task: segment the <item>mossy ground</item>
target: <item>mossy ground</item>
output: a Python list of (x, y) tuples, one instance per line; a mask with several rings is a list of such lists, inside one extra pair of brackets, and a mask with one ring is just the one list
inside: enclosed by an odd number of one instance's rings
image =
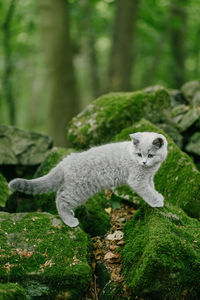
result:
[[(72, 229), (62, 223), (60, 219), (53, 216), (47, 213), (33, 213), (11, 214), (0, 212), (1, 228), (0, 233), (1, 237), (0, 262), (0, 281), (3, 282), (11, 281), (20, 283), (26, 290), (28, 294), (31, 290), (32, 296), (37, 296), (48, 295), (48, 299), (54, 299), (58, 292), (65, 291), (63, 292), (68, 293), (69, 299), (80, 299), (83, 294), (86, 290), (90, 282), (91, 276), (91, 269), (89, 265), (89, 256), (90, 240), (86, 234), (79, 228)], [(37, 288), (30, 289), (31, 286), (37, 286)], [(37, 294), (34, 295), (34, 289)]]
[(163, 208), (151, 208), (147, 204), (140, 208), (131, 220), (126, 223), (124, 232), (125, 234), (125, 245), (121, 253), (123, 267), (127, 285), (132, 288), (136, 296), (141, 296), (145, 299), (199, 299), (200, 295), (200, 224), (197, 220), (190, 218), (180, 209), (168, 204)]
[(4, 176), (0, 173), (0, 207), (4, 207), (8, 198), (9, 194), (8, 185), (6, 180)]
[[(135, 92), (119, 93), (112, 93), (102, 96), (94, 101), (82, 112), (72, 119), (68, 129), (68, 139), (76, 149), (88, 148), (89, 146), (101, 144), (109, 142), (113, 137), (123, 129), (138, 121), (144, 117), (149, 120), (153, 119), (155, 123), (159, 123), (167, 119), (170, 106), (170, 96), (166, 89), (162, 87), (155, 87), (153, 88)], [(162, 107), (162, 115), (160, 112), (160, 107)]]
[(150, 131), (157, 132), (163, 134), (167, 138), (168, 142), (168, 154), (167, 158), (161, 166), (157, 173), (156, 173), (154, 182), (157, 190), (162, 193), (165, 198), (166, 203), (171, 203), (180, 207), (192, 217), (200, 217), (200, 174), (193, 162), (191, 158), (186, 154), (181, 151), (171, 138), (166, 135), (166, 133), (148, 121), (144, 119), (121, 131), (121, 133), (115, 137), (115, 141), (128, 140), (130, 135), (128, 134), (141, 131)]
[(4, 284), (0, 284), (0, 299), (3, 300), (24, 300), (29, 299), (26, 296), (25, 290), (19, 285), (14, 283), (6, 283)]

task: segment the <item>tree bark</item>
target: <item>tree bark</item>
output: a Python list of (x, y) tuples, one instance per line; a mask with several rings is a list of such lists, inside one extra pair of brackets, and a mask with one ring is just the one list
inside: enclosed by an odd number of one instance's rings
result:
[(114, 26), (113, 40), (111, 54), (110, 59), (109, 76), (110, 86), (111, 90), (116, 91), (123, 91), (130, 90), (131, 86), (131, 77), (133, 61), (134, 44), (135, 36), (135, 31), (137, 14), (138, 6), (138, 0), (116, 0), (116, 10)]
[(4, 91), (6, 102), (8, 106), (9, 117), (11, 125), (15, 125), (16, 121), (15, 101), (14, 100), (12, 81), (13, 66), (12, 62), (11, 45), (11, 24), (15, 8), (16, 2), (15, 0), (11, 0), (8, 10), (7, 14), (3, 23), (2, 30), (3, 28), (3, 40), (4, 58), (5, 64), (3, 78), (3, 83)]
[(186, 10), (185, 6), (187, 2), (187, 0), (172, 0), (171, 5), (171, 17), (170, 28), (171, 46), (173, 61), (173, 67), (172, 74), (175, 88), (180, 88), (181, 86), (185, 81), (185, 59), (186, 55), (185, 46), (186, 35), (187, 25), (186, 23), (187, 19)]
[(68, 123), (79, 110), (79, 101), (76, 84), (73, 63), (73, 56), (70, 35), (70, 31), (69, 8), (67, 0), (39, 0), (39, 4), (41, 20), (41, 29), (43, 37), (44, 51), (46, 59), (47, 72), (49, 112), (48, 120), (49, 120), (48, 128), (49, 134), (53, 137), (55, 145), (60, 146), (66, 146), (66, 127)]

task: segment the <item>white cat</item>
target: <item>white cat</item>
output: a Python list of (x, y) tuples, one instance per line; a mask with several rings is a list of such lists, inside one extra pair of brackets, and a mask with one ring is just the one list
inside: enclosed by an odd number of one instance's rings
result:
[(152, 132), (139, 132), (130, 135), (131, 141), (112, 143), (100, 146), (94, 147), (86, 151), (78, 153), (72, 153), (65, 158), (45, 176), (35, 179), (30, 180), (20, 179), (14, 179), (9, 184), (10, 190), (15, 190), (29, 194), (38, 194), (50, 191), (57, 191), (56, 203), (58, 212), (65, 224), (74, 227), (78, 225), (78, 219), (74, 217), (73, 209), (79, 206), (92, 196), (104, 189), (111, 187), (116, 187), (122, 185), (127, 184), (152, 207), (162, 207), (164, 204), (164, 199), (162, 195), (155, 190), (153, 180), (155, 174), (158, 169), (167, 156), (167, 140), (163, 135)]

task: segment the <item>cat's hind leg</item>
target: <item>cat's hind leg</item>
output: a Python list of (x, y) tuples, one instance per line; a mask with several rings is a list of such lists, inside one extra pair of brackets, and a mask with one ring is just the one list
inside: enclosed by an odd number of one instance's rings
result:
[(58, 212), (61, 218), (65, 224), (71, 227), (76, 227), (79, 223), (78, 219), (74, 217), (74, 214), (73, 209), (76, 207), (73, 207), (73, 202), (72, 204), (70, 200), (70, 196), (65, 193), (65, 191), (58, 191), (57, 193), (56, 200), (56, 204)]

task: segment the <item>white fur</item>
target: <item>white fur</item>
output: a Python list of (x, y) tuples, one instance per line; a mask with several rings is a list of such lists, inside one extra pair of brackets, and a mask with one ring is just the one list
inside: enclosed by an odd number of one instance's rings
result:
[[(46, 176), (36, 179), (28, 181), (21, 180), (21, 186), (26, 187), (31, 184), (30, 190), (38, 193), (34, 189), (34, 182), (37, 183), (38, 192), (45, 191), (48, 182), (48, 186), (56, 187), (57, 191), (56, 203), (58, 211), (65, 224), (73, 227), (78, 225), (78, 221), (73, 214), (73, 210), (95, 194), (106, 188), (127, 184), (145, 200), (151, 207), (161, 207), (164, 205), (163, 196), (156, 191), (154, 187), (153, 179), (156, 172), (167, 155), (167, 143), (166, 139), (163, 135), (152, 132), (142, 132), (129, 135), (133, 141), (114, 143), (108, 144), (92, 148), (86, 151), (78, 153), (74, 153), (68, 156), (55, 168)], [(9, 184), (11, 188), (17, 189), (17, 185), (19, 185), (19, 179), (16, 179)]]

